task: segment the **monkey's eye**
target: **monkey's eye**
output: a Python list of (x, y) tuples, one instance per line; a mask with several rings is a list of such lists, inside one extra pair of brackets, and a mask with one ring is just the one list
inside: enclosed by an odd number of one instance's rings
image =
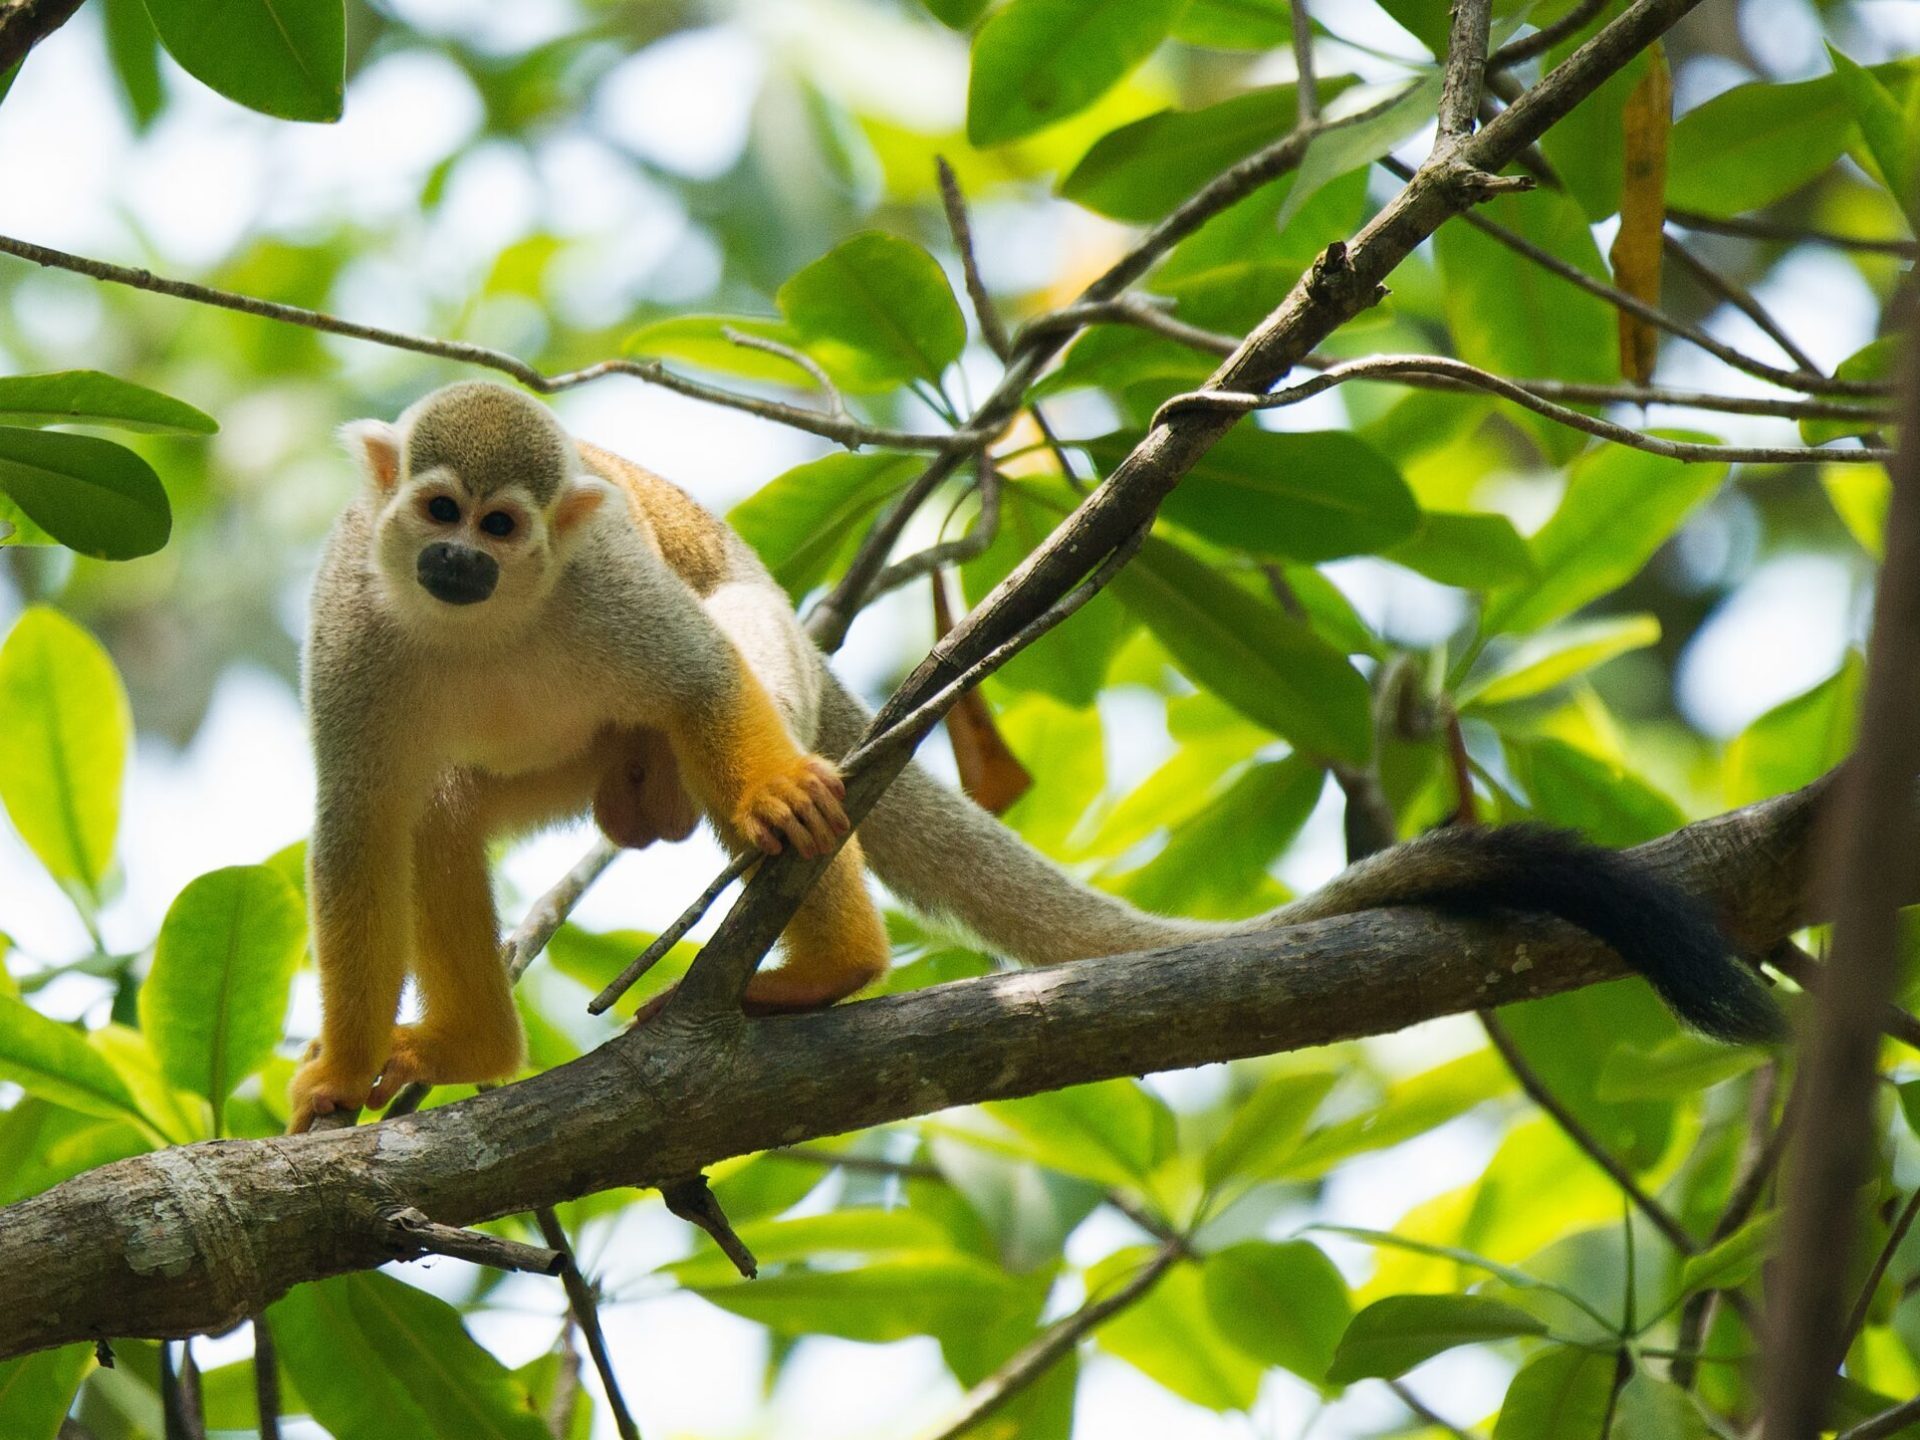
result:
[(504, 537), (510, 535), (516, 527), (516, 522), (513, 516), (503, 511), (495, 511), (489, 513), (480, 520), (479, 525), (482, 530), (491, 535), (498, 537)]
[(443, 495), (432, 497), (426, 508), (430, 517), (436, 521), (448, 524), (456, 523), (460, 518), (460, 510), (458, 504), (450, 497)]

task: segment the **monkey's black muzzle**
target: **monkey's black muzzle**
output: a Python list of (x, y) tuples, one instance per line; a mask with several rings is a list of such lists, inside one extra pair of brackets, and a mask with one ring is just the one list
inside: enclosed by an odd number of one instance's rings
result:
[(418, 557), (417, 577), (422, 587), (439, 600), (454, 605), (465, 605), (485, 601), (495, 589), (499, 573), (498, 565), (493, 557), (477, 549), (445, 542), (436, 542), (423, 548)]

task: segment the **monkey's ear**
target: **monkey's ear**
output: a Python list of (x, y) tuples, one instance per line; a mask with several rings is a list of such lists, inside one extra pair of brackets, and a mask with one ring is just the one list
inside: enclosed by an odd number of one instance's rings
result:
[(557, 537), (566, 538), (585, 520), (599, 510), (602, 505), (613, 496), (613, 489), (606, 482), (592, 476), (579, 476), (570, 482), (554, 505), (551, 520), (552, 531)]
[(394, 487), (400, 470), (400, 437), (395, 427), (384, 421), (366, 419), (353, 421), (341, 427), (339, 434), (340, 440), (370, 481), (382, 492), (390, 492)]

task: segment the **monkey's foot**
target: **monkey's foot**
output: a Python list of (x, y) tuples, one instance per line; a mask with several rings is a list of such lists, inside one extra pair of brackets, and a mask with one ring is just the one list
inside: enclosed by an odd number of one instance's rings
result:
[[(741, 1012), (751, 1018), (814, 1012), (828, 1008), (870, 983), (871, 975), (823, 983), (795, 984), (778, 968), (755, 975), (742, 999)], [(628, 1029), (639, 1028), (655, 1018), (666, 1006), (677, 990), (677, 986), (670, 986), (639, 1006), (629, 1023)]]
[(385, 1107), (407, 1084), (437, 1085), (509, 1079), (520, 1064), (520, 1036), (517, 1029), (510, 1035), (499, 1037), (497, 1043), (466, 1035), (456, 1036), (429, 1030), (421, 1025), (396, 1025), (392, 1030), (390, 1054), (366, 1101), (373, 1108)]
[(763, 778), (743, 796), (733, 822), (749, 842), (768, 854), (778, 854), (788, 842), (806, 859), (829, 853), (837, 837), (852, 829), (842, 803), (846, 789), (834, 765), (817, 755), (800, 756), (790, 767)]
[(291, 1111), (287, 1134), (298, 1134), (309, 1130), (317, 1117), (338, 1111), (353, 1112), (363, 1108), (369, 1101), (370, 1080), (366, 1077), (339, 1073), (329, 1067), (316, 1042), (309, 1049), (288, 1088)]

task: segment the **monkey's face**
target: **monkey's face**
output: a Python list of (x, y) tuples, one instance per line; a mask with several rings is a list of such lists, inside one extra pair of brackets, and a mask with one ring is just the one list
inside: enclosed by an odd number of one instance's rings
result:
[(550, 591), (559, 564), (548, 514), (526, 489), (507, 485), (479, 495), (454, 471), (440, 467), (406, 479), (393, 490), (377, 521), (376, 551), (389, 596), (409, 619), (442, 633), (511, 631), (530, 619)]

